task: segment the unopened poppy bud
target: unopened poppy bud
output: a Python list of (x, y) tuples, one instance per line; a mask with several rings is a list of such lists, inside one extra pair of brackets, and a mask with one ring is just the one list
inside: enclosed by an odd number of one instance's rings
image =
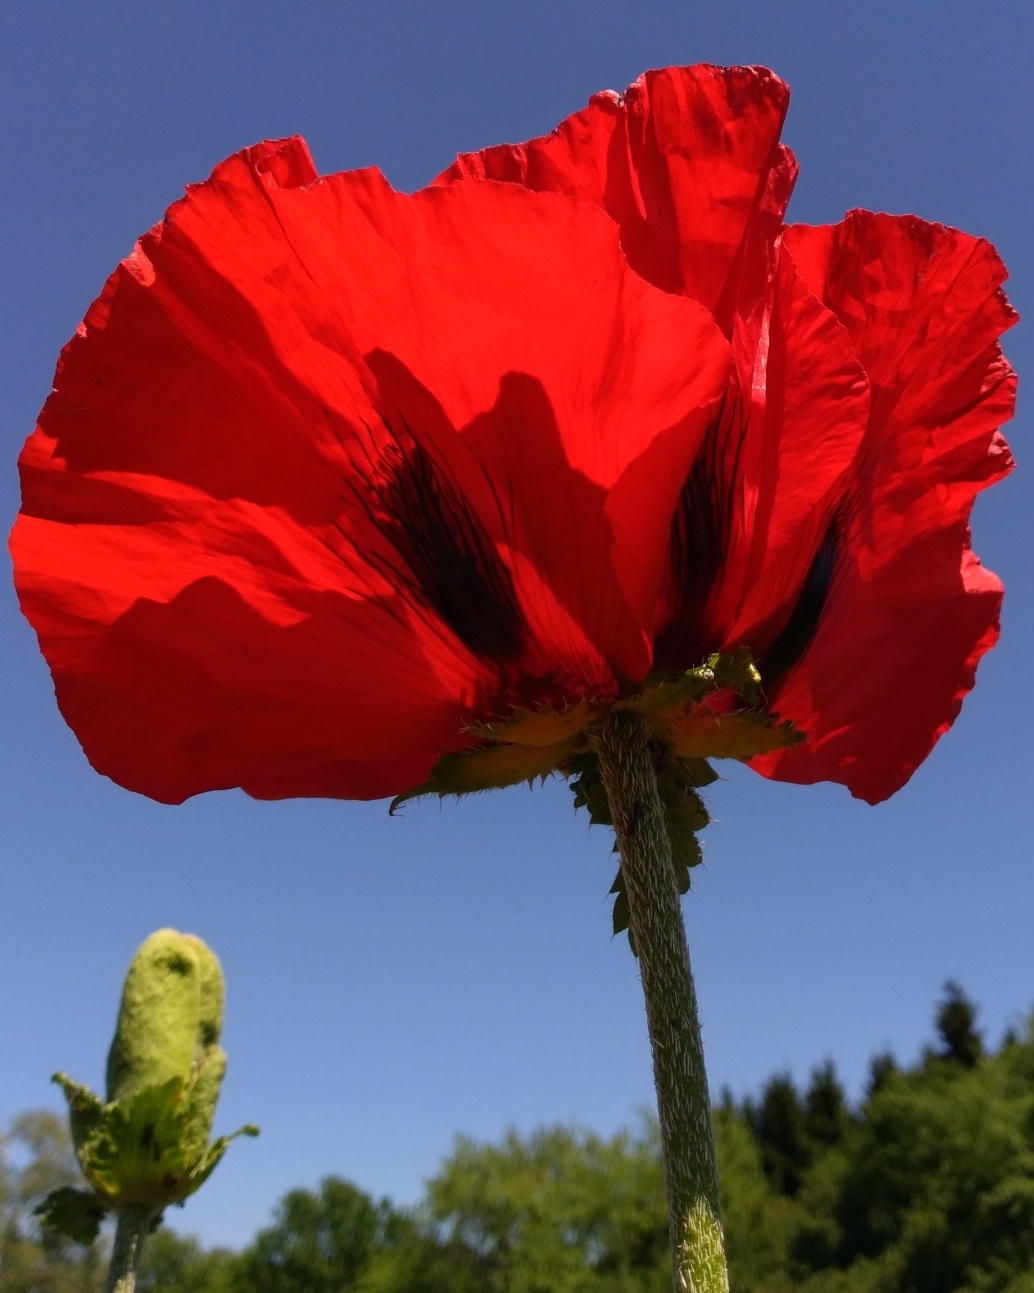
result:
[(183, 1142), (184, 1156), (189, 1159), (200, 1156), (207, 1146), (213, 1123), (221, 1085), (227, 1066), (227, 1056), (219, 1046), (211, 1046), (197, 1063), (194, 1080), (184, 1094), (185, 1104)]
[(210, 1065), (213, 1050), (217, 1050), (223, 1021), (224, 995), (222, 971), (216, 956), (198, 937), (163, 928), (146, 939), (134, 957), (125, 980), (116, 1033), (108, 1057), (106, 1087), (107, 1102), (123, 1100), (149, 1085), (159, 1085), (178, 1075), (187, 1084), (199, 1067)]
[(164, 928), (146, 939), (132, 961), (125, 980), (115, 1036), (108, 1055), (105, 1103), (87, 1088), (61, 1074), (55, 1075), (68, 1099), (75, 1154), (91, 1188), (90, 1193), (66, 1189), (53, 1193), (40, 1209), (45, 1222), (78, 1239), (93, 1234), (104, 1211), (135, 1211), (157, 1218), (168, 1204), (183, 1202), (207, 1178), (236, 1134), (258, 1134), (251, 1126), (210, 1143), (209, 1139), (227, 1059), (219, 1044), (223, 1018), (224, 986), (219, 960), (199, 938)]

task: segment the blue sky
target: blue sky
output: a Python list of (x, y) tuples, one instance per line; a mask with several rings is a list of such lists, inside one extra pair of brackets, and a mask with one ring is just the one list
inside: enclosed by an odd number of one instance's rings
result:
[[(228, 981), (228, 1074), (218, 1126), (259, 1121), (262, 1139), (240, 1144), (175, 1224), (212, 1242), (243, 1243), (284, 1190), (336, 1172), (375, 1192), (413, 1201), (458, 1131), (495, 1139), (508, 1127), (574, 1120), (609, 1134), (653, 1098), (640, 986), (626, 942), (609, 937), (610, 839), (574, 813), (562, 783), (446, 804), (416, 803), (391, 820), (384, 805), (312, 801), (260, 804), (229, 792), (168, 809), (132, 795), (93, 773), (56, 710), (47, 671), (5, 579), (0, 586), (0, 1125), (21, 1109), (60, 1102), (47, 1077), (57, 1067), (99, 1086), (124, 969), (150, 930), (168, 924), (202, 935), (222, 958)], [(420, 187), (461, 150), (542, 133), (601, 88), (622, 88), (646, 68), (675, 62), (767, 63), (793, 86), (786, 137), (802, 164), (790, 218), (818, 224), (853, 206), (920, 214), (991, 238), (1011, 269), (1011, 300), (1030, 314), (1034, 11), (1025, 0), (834, 3), (744, 0), (737, 5), (559, 0), (498, 6), (473, 0), (166, 3), (7, 0), (0, 14), (0, 273), (4, 345), (0, 349), (0, 511), (6, 527), (18, 506), (14, 459), (49, 389), (56, 357), (115, 263), (181, 192), (225, 155), (260, 138), (302, 132), (323, 172), (377, 163), (398, 188)], [(1010, 431), (1022, 468), (977, 503), (973, 546), (1007, 584), (1003, 633), (955, 727), (897, 798), (873, 810), (838, 788), (777, 786), (734, 764), (708, 795), (715, 821), (685, 906), (712, 1084), (747, 1093), (780, 1068), (801, 1078), (830, 1055), (856, 1093), (876, 1048), (916, 1057), (943, 979), (955, 975), (978, 1002), (991, 1040), (1034, 1004), (1030, 645), (1034, 620), (1026, 403)], [(1021, 324), (1005, 341), (1020, 376), (1032, 371), (1030, 328)]]

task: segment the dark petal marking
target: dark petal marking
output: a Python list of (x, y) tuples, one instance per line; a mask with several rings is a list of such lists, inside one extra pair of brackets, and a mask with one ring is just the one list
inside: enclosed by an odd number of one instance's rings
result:
[(828, 602), (835, 575), (842, 538), (840, 519), (836, 514), (831, 521), (802, 586), (797, 602), (784, 626), (771, 644), (759, 658), (758, 664), (764, 684), (772, 684), (801, 660), (810, 645), (822, 614)]
[(524, 625), (510, 574), (479, 520), (471, 513), (457, 488), (408, 433), (392, 431), (394, 441), (371, 476), (373, 498), (367, 501), (367, 514), (402, 559), (386, 574), (431, 608), (473, 653), (493, 663), (505, 663), (520, 654), (524, 639)]
[[(669, 587), (655, 649), (655, 665), (679, 671), (698, 663), (716, 647), (709, 639), (704, 615), (728, 548), (731, 517), (728, 483), (737, 481), (745, 428), (740, 397), (730, 389), (712, 423), (680, 493), (673, 518), (669, 544)], [(720, 463), (718, 459), (731, 457), (731, 462)]]

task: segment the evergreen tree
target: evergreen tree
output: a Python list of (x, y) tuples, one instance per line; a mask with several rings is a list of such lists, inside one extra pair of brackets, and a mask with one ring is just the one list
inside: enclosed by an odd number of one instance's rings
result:
[(804, 1171), (811, 1159), (811, 1155), (804, 1111), (798, 1091), (791, 1077), (785, 1074), (771, 1079), (764, 1089), (761, 1101), (754, 1118), (754, 1131), (760, 1147), (764, 1170), (777, 1191), (789, 1197), (795, 1196), (800, 1187)]
[(823, 1065), (813, 1070), (809, 1087), (805, 1097), (804, 1127), (807, 1138), (820, 1151), (841, 1143), (847, 1135), (851, 1122), (844, 1089), (839, 1080), (833, 1061), (827, 1060)]
[(977, 1008), (965, 995), (960, 985), (953, 979), (944, 984), (944, 997), (938, 1005), (936, 1017), (936, 1027), (942, 1043), (940, 1058), (958, 1063), (965, 1068), (974, 1068), (984, 1054), (983, 1038), (975, 1027)]
[[(936, 1013), (941, 1048), (913, 1067), (898, 1067), (888, 1055), (874, 1057), (866, 1096), (852, 1111), (831, 1062), (814, 1069), (803, 1097), (785, 1074), (767, 1083), (757, 1103), (725, 1095), (714, 1112), (732, 1293), (1034, 1293), (1034, 1020), (986, 1054), (975, 1027), (976, 1008), (950, 983)], [(569, 1128), (551, 1128), (489, 1146), (462, 1139), (429, 1184), (423, 1208), (408, 1213), (331, 1176), (314, 1192), (294, 1189), (281, 1200), (272, 1223), (240, 1255), (205, 1250), (196, 1242), (160, 1228), (146, 1248), (139, 1288), (157, 1293), (666, 1293), (670, 1286), (665, 1201), (656, 1130), (649, 1122), (637, 1134), (606, 1139)], [(71, 1172), (63, 1121), (35, 1113), (18, 1118), (0, 1146), (0, 1293), (97, 1293), (103, 1280), (97, 1252), (50, 1246), (30, 1216), (34, 1200)]]
[(899, 1070), (897, 1062), (892, 1054), (888, 1050), (876, 1054), (871, 1058), (869, 1066), (869, 1077), (866, 1089), (866, 1097), (870, 1098), (885, 1087)]

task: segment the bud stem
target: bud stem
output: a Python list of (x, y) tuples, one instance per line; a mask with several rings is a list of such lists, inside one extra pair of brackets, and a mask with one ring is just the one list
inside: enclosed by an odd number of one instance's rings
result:
[(149, 1233), (154, 1219), (154, 1212), (145, 1208), (127, 1208), (119, 1213), (109, 1271), (104, 1293), (135, 1293), (136, 1279), (144, 1241)]
[(651, 1043), (668, 1201), (676, 1293), (729, 1293), (710, 1105), (695, 994), (675, 872), (647, 729), (641, 714), (616, 709), (592, 728), (591, 736), (611, 810), (628, 898), (630, 929), (639, 962)]

